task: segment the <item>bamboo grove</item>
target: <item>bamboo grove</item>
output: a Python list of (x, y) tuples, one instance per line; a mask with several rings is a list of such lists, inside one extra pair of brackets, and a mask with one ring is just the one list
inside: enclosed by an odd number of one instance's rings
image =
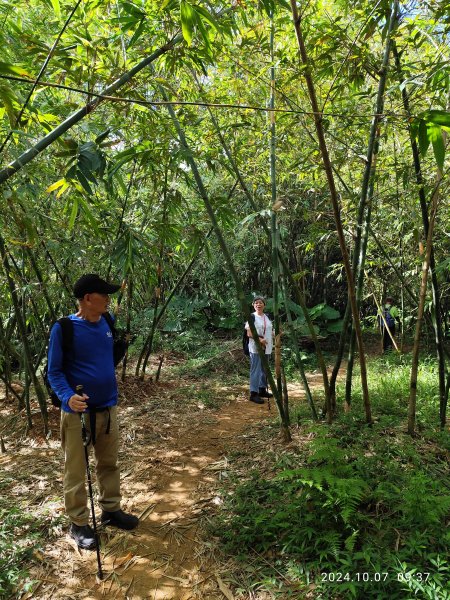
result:
[[(450, 280), (447, 133), (450, 129), (449, 8), (448, 1), (346, 0), (297, 2), (284, 0), (218, 2), (178, 0), (100, 1), (102, 0), (3, 2), (0, 7), (3, 59), (0, 63), (1, 224), (0, 239), (2, 297), (0, 311), (1, 379), (32, 427), (31, 398), (36, 398), (45, 425), (47, 402), (41, 378), (50, 324), (72, 308), (71, 282), (83, 272), (98, 272), (124, 281), (119, 319), (132, 339), (136, 375), (144, 378), (159, 329), (167, 326), (168, 309), (183, 290), (194, 299), (204, 293), (220, 315), (228, 311), (238, 324), (249, 317), (249, 291), (259, 289), (273, 297), (276, 351), (274, 371), (265, 364), (278, 409), (284, 439), (289, 440), (289, 418), (281, 356), (284, 336), (288, 334), (313, 419), (325, 414), (329, 423), (338, 408), (336, 377), (347, 347), (345, 409), (351, 408), (355, 358), (359, 368), (365, 422), (372, 423), (362, 322), (389, 292), (401, 302), (403, 328), (413, 336), (408, 431), (414, 434), (418, 361), (424, 339), (431, 338), (439, 376), (439, 424), (445, 426), (449, 387)], [(319, 301), (338, 308), (342, 313), (336, 363), (329, 376), (310, 308)], [(300, 316), (304, 334), (312, 341), (323, 383), (324, 407), (315, 407), (298, 346)], [(19, 389), (12, 384), (18, 375), (24, 386)]]

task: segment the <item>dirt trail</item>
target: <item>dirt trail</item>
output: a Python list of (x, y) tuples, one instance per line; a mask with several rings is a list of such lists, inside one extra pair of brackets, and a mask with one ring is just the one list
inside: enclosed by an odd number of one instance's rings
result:
[[(202, 584), (214, 578), (207, 556), (196, 538), (197, 531), (204, 506), (217, 499), (208, 494), (208, 484), (214, 481), (226, 454), (232, 448), (235, 436), (242, 433), (248, 425), (267, 417), (267, 409), (253, 405), (242, 399), (232, 402), (218, 414), (196, 422), (187, 428), (181, 427), (172, 433), (174, 442), (166, 456), (173, 458), (170, 467), (165, 463), (161, 469), (150, 469), (148, 484), (153, 490), (150, 500), (148, 516), (144, 519), (134, 540), (136, 556), (142, 553), (142, 548), (149, 548), (151, 553), (149, 557), (137, 559), (135, 563), (127, 572), (126, 580), (133, 581), (133, 592), (130, 597), (163, 599), (167, 598), (183, 600), (202, 596)], [(219, 592), (216, 598), (224, 598), (223, 594)]]
[[(135, 532), (124, 532), (110, 528), (102, 529), (102, 557), (105, 576), (103, 583), (96, 581), (97, 564), (95, 552), (80, 551), (62, 529), (60, 537), (43, 551), (41, 566), (31, 574), (42, 581), (38, 589), (27, 598), (39, 599), (62, 598), (120, 598), (157, 600), (220, 599), (227, 597), (228, 590), (216, 572), (207, 545), (199, 539), (205, 508), (221, 501), (214, 495), (213, 486), (225, 465), (227, 453), (235, 447), (236, 441), (250, 426), (267, 419), (275, 414), (275, 406), (269, 414), (266, 404), (260, 407), (247, 401), (245, 388), (219, 389), (217, 393), (231, 399), (222, 401), (220, 410), (209, 410), (200, 402), (183, 405), (178, 385), (176, 394), (170, 385), (151, 389), (151, 395), (160, 401), (152, 406), (152, 400), (127, 407), (126, 397), (122, 408), (122, 472), (123, 508), (141, 515), (141, 523)], [(160, 410), (162, 396), (166, 403)], [(52, 451), (59, 454), (56, 446)]]

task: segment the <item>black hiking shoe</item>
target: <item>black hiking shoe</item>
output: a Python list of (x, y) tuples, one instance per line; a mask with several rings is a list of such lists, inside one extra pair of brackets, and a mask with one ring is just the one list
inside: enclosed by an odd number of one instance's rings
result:
[(249, 400), (257, 404), (264, 404), (264, 400), (260, 398), (257, 392), (252, 392), (251, 391)]
[(259, 396), (262, 398), (272, 398), (273, 396), (273, 394), (269, 392), (266, 388), (259, 388)]
[(82, 549), (91, 550), (95, 549), (96, 547), (95, 535), (93, 530), (89, 524), (80, 526), (72, 523), (69, 530), (69, 534), (76, 542), (78, 547)]
[(131, 530), (137, 527), (139, 521), (138, 517), (131, 514), (128, 514), (121, 510), (112, 512), (102, 511), (101, 520), (102, 524), (114, 526), (124, 530)]

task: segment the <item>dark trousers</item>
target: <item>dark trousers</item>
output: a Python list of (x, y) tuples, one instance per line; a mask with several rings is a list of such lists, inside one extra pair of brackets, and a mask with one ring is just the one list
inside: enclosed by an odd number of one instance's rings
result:
[(383, 329), (383, 350), (384, 352), (392, 350), (394, 346), (393, 347), (393, 342), (391, 338), (395, 337), (395, 325), (393, 325), (388, 328), (387, 329), (384, 325)]

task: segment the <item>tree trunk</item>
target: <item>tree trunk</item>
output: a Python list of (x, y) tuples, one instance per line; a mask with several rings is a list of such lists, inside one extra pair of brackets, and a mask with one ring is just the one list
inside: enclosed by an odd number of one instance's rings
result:
[[(440, 407), (440, 423), (443, 428), (446, 422), (447, 394), (446, 391), (446, 373), (444, 339), (442, 319), (442, 311), (440, 302), (439, 287), (436, 273), (434, 251), (431, 246), (430, 262), (432, 295), (435, 317), (433, 321), (433, 327), (435, 336), (436, 349), (438, 364)], [(427, 240), (429, 226), (427, 202), (424, 189), (424, 182), (421, 168), (421, 164), (419, 150), (416, 141), (410, 133), (410, 140), (413, 158), (418, 191), (425, 237)], [(402, 85), (402, 93), (403, 105), (408, 116), (410, 116), (409, 96), (405, 85), (399, 52), (394, 41), (393, 49), (399, 80)]]
[[(379, 150), (380, 131), (382, 116), (384, 109), (384, 100), (392, 40), (392, 34), (396, 26), (398, 17), (398, 0), (394, 0), (390, 15), (382, 64), (380, 70), (380, 76), (374, 115), (371, 126), (360, 198), (357, 221), (357, 229), (353, 260), (353, 271), (356, 281), (356, 297), (358, 312), (360, 307), (363, 292), (364, 280), (364, 269), (368, 240), (368, 236), (371, 218), (371, 212), (375, 182), (376, 167)], [(355, 346), (355, 331), (352, 326), (346, 378), (346, 403), (348, 408), (351, 403), (351, 393)]]
[(413, 435), (415, 430), (417, 387), (417, 381), (419, 357), (421, 328), (426, 298), (427, 282), (432, 250), (432, 245), (433, 233), (437, 210), (440, 195), (439, 192), (439, 185), (442, 175), (439, 171), (437, 184), (433, 194), (426, 247), (426, 254), (423, 262), (418, 311), (412, 356), (412, 362), (410, 384), (410, 391), (408, 411), (408, 433)]
[(334, 179), (333, 171), (324, 134), (322, 113), (319, 109), (313, 80), (309, 68), (309, 61), (301, 28), (301, 21), (297, 7), (296, 0), (290, 0), (291, 4), (294, 25), (299, 46), (301, 60), (303, 64), (303, 73), (305, 77), (313, 113), (324, 168), (326, 173), (337, 233), (347, 279), (349, 299), (352, 311), (353, 320), (359, 351), (362, 390), (366, 419), (367, 423), (372, 424), (371, 410), (367, 380), (366, 360), (357, 304), (356, 297), (354, 279), (346, 245), (345, 238), (340, 216), (339, 201)]

